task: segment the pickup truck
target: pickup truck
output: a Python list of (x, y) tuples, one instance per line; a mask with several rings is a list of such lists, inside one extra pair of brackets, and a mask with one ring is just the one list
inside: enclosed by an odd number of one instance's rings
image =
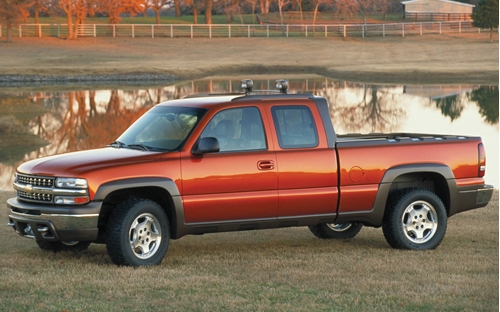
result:
[(16, 198), (7, 199), (8, 223), (19, 235), (34, 239), (42, 250), (84, 250), (92, 243), (105, 243), (112, 262), (118, 265), (139, 266), (159, 264), (166, 254), (170, 240), (193, 234), (306, 226), (320, 239), (346, 239), (354, 237), (363, 226), (381, 227), (386, 240), (392, 248), (415, 250), (434, 249), (442, 242), (447, 226), (447, 218), (464, 211), (486, 206), (494, 189), (484, 181), (486, 159), (484, 147), (480, 137), (407, 133), (337, 135), (332, 124), (329, 106), (325, 98), (309, 94), (288, 94), (286, 80), (276, 80), (277, 91), (254, 91), (252, 80), (242, 80), (243, 92), (235, 94), (198, 94), (158, 104), (138, 119), (114, 142), (103, 148), (56, 155), (29, 161), (18, 166), (13, 186), (17, 193)]

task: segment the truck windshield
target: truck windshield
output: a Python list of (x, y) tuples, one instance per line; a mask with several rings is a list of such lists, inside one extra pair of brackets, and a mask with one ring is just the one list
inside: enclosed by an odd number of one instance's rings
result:
[(179, 149), (183, 144), (195, 126), (207, 110), (203, 109), (185, 107), (163, 106), (156, 106), (147, 112), (134, 123), (114, 142), (109, 145), (119, 148), (130, 148), (151, 151), (162, 151)]

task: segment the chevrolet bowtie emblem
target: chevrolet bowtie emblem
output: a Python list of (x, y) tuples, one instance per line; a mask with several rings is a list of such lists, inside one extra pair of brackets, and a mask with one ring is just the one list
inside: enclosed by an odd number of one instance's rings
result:
[(24, 191), (28, 193), (32, 193), (33, 191), (33, 186), (30, 184), (28, 184), (24, 186)]

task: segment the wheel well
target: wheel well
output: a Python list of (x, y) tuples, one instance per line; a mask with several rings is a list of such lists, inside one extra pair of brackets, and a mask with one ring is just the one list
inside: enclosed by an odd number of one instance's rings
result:
[(166, 190), (164, 188), (151, 186), (152, 187), (143, 187), (129, 188), (116, 190), (107, 195), (104, 200), (102, 206), (98, 222), (99, 234), (98, 242), (104, 242), (105, 232), (107, 223), (111, 214), (118, 204), (128, 199), (135, 198), (142, 198), (149, 199), (159, 204), (166, 212), (169, 222), (171, 234), (176, 232), (174, 228), (176, 219), (174, 205), (171, 194)]
[(436, 194), (440, 198), (444, 205), (448, 214), (450, 210), (450, 193), (447, 181), (441, 174), (433, 172), (415, 172), (411, 173), (407, 173), (399, 176), (393, 181), (391, 186), (390, 193), (391, 194), (402, 189), (411, 188), (421, 188), (426, 189)]

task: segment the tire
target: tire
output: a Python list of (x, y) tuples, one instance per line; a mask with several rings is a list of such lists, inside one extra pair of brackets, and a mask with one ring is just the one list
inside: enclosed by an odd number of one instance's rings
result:
[(446, 232), (447, 224), (447, 215), (445, 207), (440, 198), (434, 193), (428, 190), (424, 189), (411, 188), (400, 191), (391, 196), (386, 207), (386, 211), (383, 224), (383, 232), (386, 240), (390, 246), (397, 249), (418, 250), (434, 249), (440, 244), (443, 239)]
[(309, 226), (310, 231), (317, 237), (323, 239), (347, 239), (355, 237), (359, 232), (363, 226), (361, 223), (352, 222), (352, 223), (337, 224), (331, 223), (324, 223), (313, 226)]
[(131, 199), (123, 202), (116, 207), (109, 219), (106, 230), (106, 247), (112, 262), (118, 265), (135, 266), (147, 266), (160, 264), (166, 253), (169, 245), (170, 233), (168, 218), (162, 207), (155, 202), (147, 199)]
[(40, 249), (47, 251), (59, 252), (62, 251), (81, 251), (86, 250), (91, 243), (92, 242), (72, 241), (65, 242), (61, 241), (49, 241), (37, 240), (36, 242)]

